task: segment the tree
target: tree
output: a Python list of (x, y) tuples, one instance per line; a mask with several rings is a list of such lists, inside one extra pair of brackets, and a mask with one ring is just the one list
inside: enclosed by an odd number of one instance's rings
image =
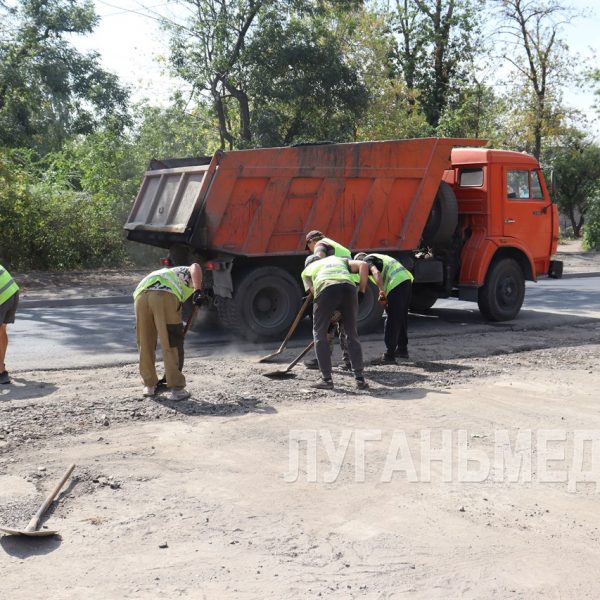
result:
[(332, 30), (327, 19), (292, 17), (286, 24), (275, 18), (264, 19), (261, 31), (248, 47), (248, 89), (252, 102), (252, 123), (253, 141), (261, 146), (288, 145), (294, 143), (319, 140), (352, 141), (355, 136), (357, 122), (366, 109), (370, 95), (356, 72), (345, 60), (339, 39)]
[(126, 121), (127, 92), (119, 86), (116, 76), (99, 68), (99, 56), (95, 53), (81, 54), (66, 39), (68, 35), (90, 33), (98, 21), (91, 0), (18, 0), (10, 9), (6, 3), (0, 5), (0, 19), (3, 23), (0, 40), (0, 144), (12, 147), (36, 147), (41, 153), (57, 149), (70, 135), (92, 132), (102, 123), (109, 121), (116, 127), (122, 127)]
[(469, 80), (472, 67), (479, 46), (480, 8), (483, 3), (478, 0), (396, 0), (396, 12), (394, 23), (397, 40), (396, 54), (398, 66), (409, 89), (417, 91), (419, 100), (431, 127), (436, 128), (452, 94)]
[(586, 138), (583, 132), (573, 129), (564, 138), (561, 145), (548, 152), (548, 159), (555, 172), (555, 180), (554, 199), (563, 213), (568, 216), (572, 226), (574, 236), (579, 239), (591, 205), (598, 197), (600, 193), (600, 146)]
[(504, 45), (504, 58), (513, 68), (518, 80), (522, 81), (520, 93), (511, 95), (515, 108), (514, 115), (520, 117), (522, 129), (525, 136), (525, 149), (539, 159), (542, 151), (543, 138), (552, 133), (561, 123), (562, 112), (560, 92), (562, 86), (569, 78), (568, 68), (569, 64), (567, 47), (560, 38), (561, 28), (573, 18), (573, 12), (556, 0), (492, 0), (498, 8), (503, 23), (499, 29), (499, 33)]
[[(183, 25), (164, 20), (164, 27), (171, 33), (171, 65), (177, 75), (192, 85), (193, 93), (209, 92), (217, 116), (222, 148), (227, 145), (230, 149), (239, 145), (249, 145), (251, 140), (249, 99), (247, 93), (247, 81), (244, 69), (246, 47), (254, 33), (258, 13), (269, 0), (177, 0), (180, 4), (188, 9), (190, 16)], [(233, 114), (239, 118), (237, 130), (232, 129), (231, 118)]]

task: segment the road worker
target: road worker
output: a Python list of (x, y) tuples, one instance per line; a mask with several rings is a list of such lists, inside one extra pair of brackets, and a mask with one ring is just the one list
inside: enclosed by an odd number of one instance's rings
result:
[[(322, 258), (329, 256), (337, 256), (352, 259), (350, 250), (335, 241), (325, 237), (323, 233), (317, 230), (312, 230), (306, 236), (306, 248), (312, 253)], [(343, 361), (340, 366), (343, 370), (351, 370), (351, 364), (347, 344), (347, 337), (344, 328), (343, 322), (338, 315), (334, 315), (330, 326), (328, 330), (328, 340), (330, 348), (330, 352), (333, 353), (334, 339), (335, 335), (339, 336), (340, 345), (343, 357)], [(312, 359), (304, 362), (305, 366), (310, 369), (318, 369), (318, 361), (316, 357)], [(353, 276), (355, 283), (358, 283), (358, 276)]]
[[(312, 292), (314, 297), (313, 310), (313, 333), (317, 358), (322, 380), (312, 385), (318, 389), (333, 389), (331, 357), (327, 336), (327, 332), (334, 314), (338, 309), (344, 323), (350, 361), (358, 389), (367, 389), (368, 385), (363, 376), (363, 355), (357, 332), (358, 293), (364, 293), (368, 279), (368, 268), (366, 263), (336, 256), (322, 258), (314, 254), (306, 259), (305, 268), (301, 276), (305, 290)], [(359, 282), (358, 291), (353, 279), (353, 274), (359, 274)]]
[(411, 298), (413, 274), (394, 258), (381, 254), (360, 252), (353, 257), (357, 261), (365, 261), (369, 267), (369, 279), (379, 287), (379, 301), (386, 306), (386, 317), (384, 329), (384, 340), (386, 347), (385, 353), (379, 358), (373, 361), (373, 364), (397, 364), (396, 357), (405, 360), (409, 360), (407, 331), (408, 325), (408, 312)]
[(191, 295), (193, 304), (200, 306), (207, 300), (202, 291), (202, 271), (198, 263), (188, 266), (168, 267), (152, 272), (141, 281), (134, 292), (136, 323), (136, 335), (139, 354), (139, 369), (144, 384), (143, 395), (147, 397), (154, 397), (159, 379), (156, 372), (155, 361), (157, 340), (160, 341), (165, 369), (166, 384), (169, 389), (167, 399), (177, 401), (186, 399), (191, 394), (185, 389), (186, 381), (182, 372), (184, 331), (182, 321), (182, 305)]
[(14, 323), (17, 308), (19, 300), (19, 287), (6, 269), (0, 263), (0, 384), (11, 384), (11, 379), (6, 369), (5, 358), (8, 344), (7, 325)]

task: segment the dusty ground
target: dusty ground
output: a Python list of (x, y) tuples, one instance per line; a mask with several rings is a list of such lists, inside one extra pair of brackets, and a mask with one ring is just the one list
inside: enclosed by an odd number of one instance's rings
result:
[[(570, 472), (576, 431), (600, 431), (599, 394), (600, 322), (592, 321), (535, 332), (498, 330), (452, 338), (420, 339), (411, 346), (412, 364), (369, 369), (370, 391), (357, 393), (348, 375), (336, 373), (336, 392), (309, 392), (315, 373), (298, 367), (296, 379), (274, 382), (261, 376), (274, 365), (257, 365), (255, 356), (237, 352), (189, 361), (185, 368), (193, 398), (182, 403), (141, 399), (136, 365), (107, 369), (19, 372), (9, 393), (0, 394), (0, 523), (23, 526), (70, 462), (77, 463), (74, 479), (54, 507), (46, 526), (60, 530), (62, 537), (36, 541), (0, 537), (0, 574), (3, 598), (15, 598), (395, 598), (597, 598), (600, 593), (600, 535), (597, 518), (598, 494), (594, 483), (580, 483), (570, 491), (568, 481), (546, 482), (538, 445), (533, 444), (531, 481), (509, 481), (507, 476), (490, 476), (479, 482), (467, 482), (460, 475), (460, 438), (464, 434), (469, 451), (494, 459), (499, 431), (514, 441), (520, 433), (532, 431), (534, 442), (548, 429), (567, 439), (550, 445), (565, 457), (547, 464), (550, 473)], [(440, 462), (432, 461), (430, 481), (424, 476), (422, 434), (429, 430), (433, 448), (441, 447), (445, 430), (451, 437), (451, 472), (447, 482)], [(392, 438), (403, 435), (415, 460), (418, 482), (399, 471), (386, 478)], [(290, 431), (317, 439), (315, 473), (302, 445), (298, 478), (290, 477)], [(327, 439), (339, 449), (341, 440), (349, 440), (337, 478), (332, 476)], [(381, 438), (367, 443), (363, 461), (358, 440), (362, 434)], [(587, 270), (600, 271), (600, 261), (584, 258)], [(123, 290), (132, 274), (114, 274)], [(377, 346), (367, 343), (365, 353), (375, 355)]]

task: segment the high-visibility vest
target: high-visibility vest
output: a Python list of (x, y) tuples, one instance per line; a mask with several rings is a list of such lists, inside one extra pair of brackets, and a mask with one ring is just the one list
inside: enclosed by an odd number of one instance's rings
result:
[[(334, 256), (339, 257), (346, 257), (351, 259), (352, 256), (350, 250), (345, 247), (337, 242), (329, 238), (324, 237), (316, 242), (317, 246), (320, 243), (324, 243), (334, 248)], [(352, 279), (353, 283), (358, 284), (360, 281), (360, 274), (352, 274)]]
[(0, 264), (0, 304), (2, 304), (12, 297), (19, 291), (19, 287), (11, 276), (9, 272)]
[(314, 262), (308, 265), (301, 275), (303, 277), (310, 277), (312, 280), (315, 299), (323, 290), (326, 283), (333, 281), (337, 283), (347, 283), (354, 284), (354, 282), (346, 260), (340, 257), (330, 256)]
[(164, 268), (153, 272), (146, 276), (137, 286), (133, 294), (135, 300), (141, 293), (152, 285), (158, 282), (165, 286), (183, 303), (193, 294), (194, 288), (188, 286), (183, 283), (172, 269), (168, 268)]
[(347, 248), (340, 244), (335, 241), (325, 237), (315, 242), (316, 244), (323, 243), (328, 245), (334, 248), (335, 254), (333, 255), (340, 257), (351, 257), (351, 252)]
[[(383, 264), (381, 275), (383, 280), (384, 290), (386, 296), (396, 287), (407, 280), (413, 281), (414, 278), (411, 272), (403, 266), (400, 262), (393, 258), (386, 255), (371, 253), (363, 260), (368, 261), (369, 258), (373, 257), (381, 260)], [(371, 275), (369, 275), (369, 279), (376, 284), (375, 278)]]

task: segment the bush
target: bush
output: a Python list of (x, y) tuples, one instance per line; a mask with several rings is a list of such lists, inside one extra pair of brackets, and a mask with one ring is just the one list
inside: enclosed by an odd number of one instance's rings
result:
[(596, 197), (590, 204), (588, 212), (586, 216), (586, 223), (584, 229), (584, 244), (587, 250), (600, 250), (600, 197)]

